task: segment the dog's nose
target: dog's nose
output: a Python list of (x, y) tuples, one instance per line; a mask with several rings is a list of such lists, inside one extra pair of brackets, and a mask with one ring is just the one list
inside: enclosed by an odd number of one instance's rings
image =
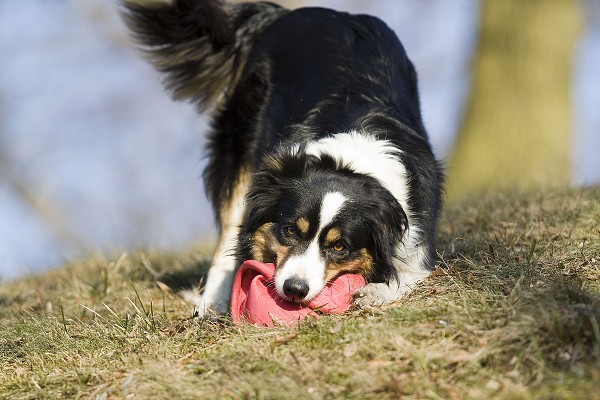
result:
[(284, 282), (283, 289), (285, 296), (298, 300), (304, 299), (307, 295), (309, 291), (309, 287), (305, 280), (298, 278), (293, 277), (288, 279)]

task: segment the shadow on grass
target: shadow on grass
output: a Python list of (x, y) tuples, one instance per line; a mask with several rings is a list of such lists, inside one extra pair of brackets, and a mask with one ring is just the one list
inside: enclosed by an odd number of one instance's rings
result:
[(533, 285), (539, 287), (523, 293), (523, 312), (529, 314), (532, 319), (538, 321), (537, 330), (540, 348), (546, 359), (556, 367), (562, 368), (575, 366), (579, 361), (600, 361), (600, 295), (585, 289), (585, 283), (580, 277), (566, 277), (559, 275), (542, 276)]
[(477, 242), (444, 258), (444, 269), (448, 271), (466, 288), (482, 293), (489, 293), (492, 297), (505, 299), (497, 304), (506, 319), (502, 337), (498, 344), (500, 351), (514, 358), (514, 354), (527, 355), (534, 364), (541, 362), (558, 370), (575, 371), (581, 364), (594, 365), (600, 361), (600, 295), (581, 274), (569, 273), (560, 268), (561, 261), (550, 258), (533, 261), (531, 256), (518, 256), (512, 251), (501, 246), (493, 246), (487, 242)]
[(202, 287), (205, 281), (207, 272), (210, 266), (210, 260), (204, 260), (188, 266), (180, 270), (174, 271), (166, 272), (158, 276), (157, 280), (165, 284), (175, 291), (186, 290), (195, 287)]

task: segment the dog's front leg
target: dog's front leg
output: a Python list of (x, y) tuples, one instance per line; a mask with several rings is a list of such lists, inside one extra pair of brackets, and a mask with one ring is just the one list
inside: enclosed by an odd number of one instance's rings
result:
[(392, 278), (389, 283), (370, 283), (356, 291), (354, 295), (353, 306), (356, 308), (377, 307), (397, 300), (405, 294), (411, 291), (418, 283), (426, 278), (431, 272), (429, 266), (433, 263), (427, 256), (428, 250), (418, 246), (411, 247), (409, 252), (403, 244), (400, 253), (402, 257), (397, 259), (396, 270), (396, 278)]
[(203, 294), (191, 299), (195, 306), (200, 316), (205, 315), (211, 311), (218, 314), (225, 314), (228, 310), (234, 274), (236, 269), (236, 260), (235, 251), (237, 244), (237, 235), (240, 228), (234, 227), (229, 227), (229, 229), (224, 231), (213, 257), (213, 262), (211, 267), (208, 272)]
[(208, 272), (206, 279), (206, 283), (203, 290), (200, 295), (197, 291), (189, 290), (181, 292), (184, 299), (194, 304), (195, 309), (199, 316), (208, 315), (212, 313), (221, 315), (227, 313), (231, 294), (231, 290), (236, 267), (236, 258), (235, 251), (237, 244), (237, 237), (239, 230), (238, 225), (230, 226), (224, 229), (214, 254), (212, 264)]
[(217, 314), (225, 314), (228, 310), (234, 276), (238, 266), (236, 252), (238, 244), (238, 237), (245, 209), (245, 198), (248, 188), (248, 180), (245, 175), (238, 182), (234, 189), (229, 202), (221, 208), (220, 214), (221, 224), (221, 232), (220, 239), (215, 251), (211, 267), (208, 272), (206, 284), (201, 295), (188, 291), (183, 293), (184, 298), (195, 305), (199, 316), (207, 315), (213, 312)]

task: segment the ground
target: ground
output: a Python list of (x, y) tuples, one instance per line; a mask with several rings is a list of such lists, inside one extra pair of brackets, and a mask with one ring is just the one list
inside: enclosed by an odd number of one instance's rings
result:
[(403, 300), (386, 308), (350, 312), (341, 316), (323, 316), (305, 321), (296, 328), (266, 328), (233, 325), (229, 318), (198, 319), (172, 289), (197, 281), (208, 264), (206, 249), (174, 254), (141, 251), (112, 258), (94, 256), (47, 273), (0, 286), (0, 399), (54, 399), (58, 398), (111, 399), (131, 398), (332, 399), (346, 398), (363, 399), (430, 398), (434, 399), (491, 398), (600, 399), (600, 188), (483, 195), (446, 207), (440, 227), (438, 269)]

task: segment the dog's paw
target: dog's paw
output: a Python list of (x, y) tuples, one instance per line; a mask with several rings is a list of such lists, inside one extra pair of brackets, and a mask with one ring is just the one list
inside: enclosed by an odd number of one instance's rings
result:
[(377, 307), (381, 306), (389, 301), (389, 295), (390, 289), (388, 285), (384, 283), (370, 283), (355, 292), (353, 298), (353, 307), (358, 308)]
[(229, 309), (229, 300), (223, 300), (216, 302), (212, 301), (205, 296), (201, 295), (196, 292), (191, 290), (190, 290), (180, 292), (181, 296), (187, 301), (194, 305), (194, 312), (198, 317), (211, 316), (223, 315), (227, 313)]

